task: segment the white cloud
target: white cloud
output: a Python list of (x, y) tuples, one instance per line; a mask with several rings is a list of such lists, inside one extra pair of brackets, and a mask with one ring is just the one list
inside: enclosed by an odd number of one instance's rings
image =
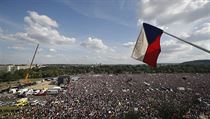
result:
[(16, 40), (15, 35), (13, 34), (2, 34), (4, 33), (0, 34), (0, 40)]
[(52, 48), (50, 48), (49, 51), (52, 52), (56, 52), (56, 50)]
[(195, 43), (200, 46), (201, 46), (206, 49), (210, 51), (210, 39), (208, 43), (205, 41), (199, 41)]
[(82, 46), (86, 48), (90, 48), (96, 50), (104, 50), (108, 49), (108, 46), (104, 44), (102, 40), (101, 39), (89, 37), (86, 41), (82, 42), (81, 45)]
[(136, 42), (129, 42), (121, 44), (125, 47), (129, 47), (130, 48), (134, 47), (135, 43)]
[(187, 40), (194, 41), (195, 41), (210, 40), (210, 23), (205, 23), (203, 24), (194, 30), (192, 31), (188, 34), (186, 34), (188, 35), (183, 37), (187, 39)]
[(24, 20), (28, 25), (32, 27), (38, 25), (46, 27), (58, 27), (58, 26), (57, 22), (45, 15), (39, 15), (37, 12), (33, 11), (28, 11), (29, 15), (30, 16), (26, 16), (24, 19)]
[(162, 53), (171, 54), (173, 54), (175, 52), (185, 52), (191, 50), (192, 50), (192, 46), (188, 45), (186, 45), (186, 44), (175, 39), (171, 40), (163, 41), (161, 44)]
[(8, 49), (19, 50), (24, 50), (25, 48), (21, 46), (8, 46)]
[[(139, 2), (139, 19), (137, 25), (141, 26), (143, 22), (149, 23), (159, 27), (172, 34), (184, 39), (185, 40), (191, 42), (207, 49), (209, 48), (210, 44), (210, 24), (209, 22), (210, 18), (209, 14), (210, 8), (210, 4), (209, 0), (169, 0), (171, 1), (165, 0), (144, 0)], [(161, 53), (160, 57), (158, 61), (161, 62), (181, 62), (190, 60), (194, 60), (203, 58), (204, 59), (209, 59), (208, 55), (204, 52), (198, 49), (169, 36), (163, 34), (161, 41)]]
[(45, 56), (45, 57), (50, 58), (54, 57), (53, 56), (48, 54), (46, 55)]
[(143, 21), (148, 22), (153, 24), (162, 25), (167, 25), (173, 23), (181, 22), (190, 23), (196, 21), (202, 20), (208, 18), (209, 16), (210, 6), (209, 8), (210, 2), (207, 0), (169, 0), (171, 1), (165, 0), (149, 0), (145, 1), (141, 1), (139, 2), (140, 10), (139, 8), (140, 14), (139, 15), (140, 20), (138, 21)]
[(39, 15), (37, 12), (33, 11), (28, 11), (28, 13), (29, 15), (24, 18), (24, 20), (26, 24), (25, 32), (18, 32), (14, 34), (2, 34), (0, 35), (0, 39), (5, 40), (15, 40), (15, 39), (28, 41), (31, 42), (39, 43), (54, 44), (71, 44), (75, 42), (76, 40), (75, 38), (67, 37), (60, 34), (57, 30), (58, 25), (56, 21), (45, 15)]
[(199, 34), (209, 34), (210, 32), (210, 23), (204, 23), (200, 29), (196, 30), (196, 33)]
[(0, 35), (3, 31), (3, 30), (0, 26)]

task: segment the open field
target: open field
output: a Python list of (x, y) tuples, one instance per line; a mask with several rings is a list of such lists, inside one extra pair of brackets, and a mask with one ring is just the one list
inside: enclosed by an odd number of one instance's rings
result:
[[(4, 82), (0, 82), (0, 90), (2, 90), (6, 89), (10, 87), (14, 87), (19, 85), (21, 80), (24, 80), (22, 79), (15, 81)], [(36, 79), (29, 79), (33, 82), (40, 81), (43, 79), (38, 78)]]
[(34, 85), (26, 87), (29, 89), (46, 89), (54, 87), (56, 85), (50, 85), (51, 82), (49, 81), (39, 81), (41, 82)]
[(0, 90), (6, 89), (7, 88), (11, 86), (12, 87), (13, 86), (17, 86), (19, 82), (20, 81), (13, 81), (9, 82), (1, 82), (0, 85)]

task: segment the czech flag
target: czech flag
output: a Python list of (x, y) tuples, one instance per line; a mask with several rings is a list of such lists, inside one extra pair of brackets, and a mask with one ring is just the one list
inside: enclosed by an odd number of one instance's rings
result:
[(150, 66), (152, 67), (156, 67), (157, 65), (157, 59), (161, 51), (160, 43), (160, 39), (163, 32), (164, 31), (156, 27), (146, 23), (143, 23), (143, 28), (142, 26), (141, 32), (136, 42), (135, 46), (133, 50), (132, 56), (134, 59), (142, 61), (146, 63)]

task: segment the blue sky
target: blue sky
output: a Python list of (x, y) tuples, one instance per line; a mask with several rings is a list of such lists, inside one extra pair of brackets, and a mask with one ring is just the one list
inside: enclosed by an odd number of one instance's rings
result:
[[(181, 1), (173, 0), (169, 2), (166, 0), (115, 0), (100, 1), (96, 0), (77, 0), (41, 1), (29, 0), (20, 2), (16, 0), (1, 0), (0, 5), (0, 64), (24, 63), (22, 64), (29, 63), (37, 43), (39, 43), (40, 47), (34, 63), (42, 64), (55, 63), (82, 64), (93, 64), (97, 63), (108, 64), (131, 64), (142, 63), (132, 59), (131, 56), (132, 49), (140, 31), (142, 22), (146, 22), (162, 28), (189, 41), (210, 49), (210, 43), (209, 39), (210, 35), (210, 16), (208, 11), (209, 9), (209, 1), (205, 0), (187, 0)], [(170, 37), (163, 35), (161, 42), (162, 52), (158, 61), (160, 63), (165, 62), (170, 63), (201, 59), (210, 59), (209, 54), (194, 48), (184, 43), (182, 43)]]

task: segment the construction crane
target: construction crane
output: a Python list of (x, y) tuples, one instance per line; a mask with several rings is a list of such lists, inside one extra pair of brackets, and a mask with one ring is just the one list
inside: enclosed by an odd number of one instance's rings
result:
[(32, 66), (34, 60), (39, 46), (39, 45), (38, 43), (35, 51), (31, 62), (28, 70), (27, 71), (25, 78), (25, 80), (24, 78), (21, 82), (21, 84), (26, 85), (31, 84), (32, 83), (30, 79), (29, 80), (29, 76)]

